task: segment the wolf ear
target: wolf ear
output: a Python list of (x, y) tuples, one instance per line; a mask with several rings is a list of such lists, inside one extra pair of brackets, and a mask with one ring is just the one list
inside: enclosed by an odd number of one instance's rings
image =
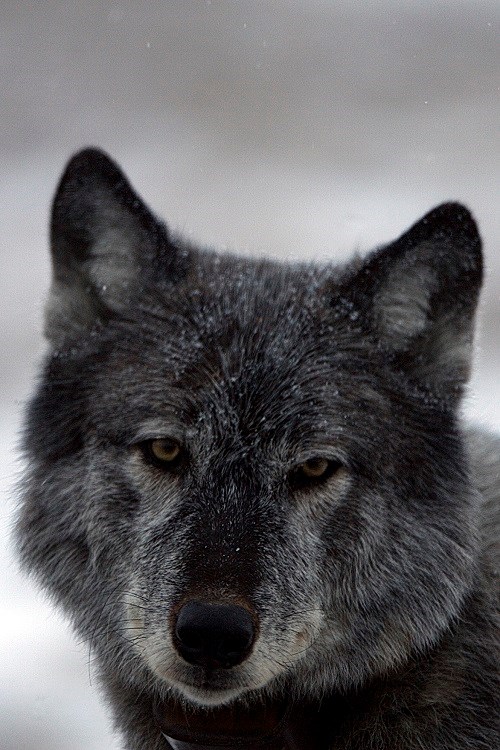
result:
[(476, 223), (468, 210), (460, 204), (446, 203), (432, 210), (393, 243), (374, 252), (364, 263), (349, 283), (349, 304), (360, 310), (379, 346), (393, 354), (397, 365), (407, 371), (409, 375), (435, 391), (457, 396), (469, 375), (472, 350), (474, 316), (482, 280), (482, 265), (481, 242)]
[(170, 245), (166, 229), (153, 215), (133, 190), (119, 168), (107, 155), (96, 149), (86, 149), (76, 154), (69, 162), (58, 185), (53, 204), (50, 235), (53, 271), (53, 281), (46, 319), (46, 331), (50, 340), (59, 341), (67, 335), (80, 332), (126, 309), (137, 286), (146, 284), (148, 279), (162, 267), (165, 275), (173, 271), (175, 250)]

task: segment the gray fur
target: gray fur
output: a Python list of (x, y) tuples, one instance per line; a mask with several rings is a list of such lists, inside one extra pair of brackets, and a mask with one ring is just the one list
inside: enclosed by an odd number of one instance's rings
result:
[[(91, 645), (117, 725), (129, 750), (163, 750), (166, 746), (153, 720), (153, 703), (172, 694), (192, 705), (208, 706), (283, 696), (332, 704), (330, 750), (490, 750), (499, 746), (498, 699), (497, 539), (494, 522), (500, 487), (500, 443), (495, 437), (463, 428), (458, 417), (460, 398), (469, 373), (475, 309), (482, 276), (480, 241), (472, 215), (458, 203), (439, 206), (392, 244), (344, 267), (285, 264), (237, 258), (191, 247), (169, 233), (150, 213), (114, 164), (97, 150), (86, 150), (71, 160), (57, 190), (52, 219), (53, 282), (46, 329), (51, 348), (26, 417), (24, 446), (27, 464), (18, 529), (22, 558)], [(172, 612), (187, 596), (213, 602), (248, 602), (259, 617), (259, 634), (250, 656), (239, 666), (206, 676), (179, 656), (172, 642)], [(188, 450), (187, 465), (176, 475), (149, 465), (140, 446), (147, 440), (166, 436), (178, 439)], [(296, 489), (288, 479), (296, 465), (318, 454), (339, 464), (327, 481)]]

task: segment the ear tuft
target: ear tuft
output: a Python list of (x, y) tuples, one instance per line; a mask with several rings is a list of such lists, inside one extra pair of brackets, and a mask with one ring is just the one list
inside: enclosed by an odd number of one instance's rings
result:
[(435, 241), (439, 239), (450, 241), (455, 245), (476, 245), (480, 246), (480, 238), (477, 225), (470, 211), (463, 205), (457, 202), (446, 202), (433, 209), (411, 227), (399, 240), (406, 239), (409, 243), (414, 244), (428, 240)]
[(165, 226), (159, 222), (135, 192), (118, 166), (102, 150), (87, 148), (74, 155), (68, 164), (60, 180), (53, 203), (50, 234), (53, 266), (53, 285), (47, 312), (46, 332), (51, 340), (57, 341), (69, 334), (77, 333), (123, 310), (130, 302), (134, 289), (161, 269), (166, 277), (175, 264), (174, 250), (170, 244)]
[(393, 243), (374, 252), (348, 282), (352, 303), (363, 309), (372, 334), (382, 347), (392, 352), (400, 364), (411, 376), (435, 390), (457, 393), (468, 377), (471, 357), (474, 316), (482, 280), (482, 265), (481, 242), (476, 223), (467, 208), (457, 203), (445, 203), (432, 210)]
[(95, 240), (103, 226), (110, 223), (118, 224), (119, 220), (129, 214), (137, 228), (149, 233), (158, 234), (159, 227), (157, 221), (142, 201), (135, 193), (123, 173), (114, 161), (101, 150), (94, 148), (86, 148), (75, 154), (68, 163), (58, 185), (53, 203), (51, 223), (51, 243), (54, 260), (64, 262), (69, 246), (74, 261), (79, 262), (85, 260), (89, 245)]

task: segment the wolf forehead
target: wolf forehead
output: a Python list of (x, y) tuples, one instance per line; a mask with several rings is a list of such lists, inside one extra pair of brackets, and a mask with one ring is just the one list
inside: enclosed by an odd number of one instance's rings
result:
[(319, 435), (339, 424), (339, 412), (345, 420), (350, 393), (358, 404), (362, 401), (380, 404), (383, 396), (372, 387), (373, 375), (368, 372), (369, 352), (364, 353), (362, 329), (355, 330), (356, 321), (339, 313), (346, 303), (332, 292), (332, 271), (311, 266), (283, 267), (277, 264), (217, 256), (213, 253), (200, 252), (187, 278), (175, 288), (166, 288), (159, 299), (156, 293), (154, 310), (144, 308), (139, 301), (135, 310), (107, 327), (101, 344), (106, 358), (95, 374), (97, 391), (106, 394), (106, 419), (116, 422), (165, 419), (165, 424), (199, 425), (201, 417), (221, 429), (264, 435), (273, 427), (273, 432), (283, 434), (301, 428), (302, 438), (312, 440), (315, 430)]
[(179, 382), (181, 373), (185, 383), (197, 366), (215, 370), (232, 377), (251, 375), (254, 365), (262, 371), (282, 368), (281, 372), (290, 375), (304, 362), (310, 373), (313, 361), (318, 366), (330, 364), (330, 360), (320, 358), (353, 344), (360, 350), (362, 342), (358, 338), (362, 331), (346, 325), (339, 313), (346, 300), (335, 299), (331, 272), (313, 266), (297, 268), (237, 258), (224, 258), (224, 270), (220, 269), (222, 257), (214, 253), (198, 251), (192, 261), (192, 271), (184, 282), (173, 288), (158, 281), (154, 291), (156, 305), (149, 305), (148, 292), (119, 317), (117, 326), (111, 326), (110, 331), (132, 356), (134, 351), (150, 351), (152, 357), (173, 367)]

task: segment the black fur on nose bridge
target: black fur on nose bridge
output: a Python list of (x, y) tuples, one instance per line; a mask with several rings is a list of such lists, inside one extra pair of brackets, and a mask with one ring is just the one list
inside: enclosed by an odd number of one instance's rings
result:
[(229, 591), (252, 600), (261, 580), (266, 550), (264, 536), (257, 512), (246, 512), (234, 504), (225, 504), (216, 498), (212, 501), (212, 506), (198, 516), (196, 520), (190, 524), (187, 534), (187, 543), (182, 553), (182, 565), (187, 590), (202, 590), (205, 586), (210, 592)]

